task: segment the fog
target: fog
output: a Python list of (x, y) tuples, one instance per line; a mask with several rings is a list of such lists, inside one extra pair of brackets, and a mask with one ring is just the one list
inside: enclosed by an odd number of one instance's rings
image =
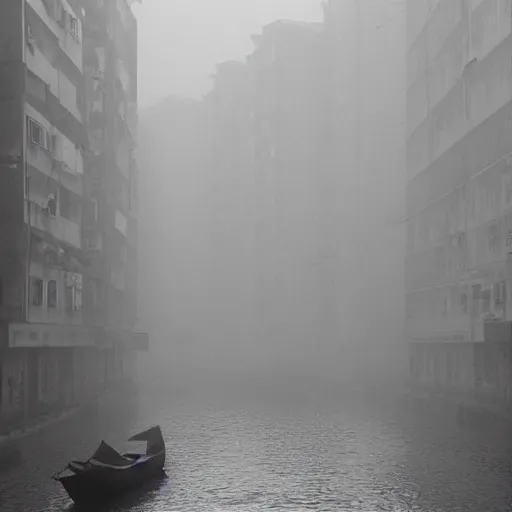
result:
[(140, 4), (134, 4), (133, 8), (138, 20), (139, 46), (139, 103), (142, 108), (152, 105), (171, 94), (200, 98), (210, 88), (209, 75), (217, 62), (241, 58), (253, 49), (249, 35), (258, 32), (262, 25), (281, 18), (300, 20), (321, 20), (322, 10), (319, 0), (219, 0), (212, 2), (205, 0), (146, 0)]
[[(404, 370), (405, 348), (403, 344), (404, 224), (405, 25), (403, 4), (395, 1), (362, 2), (358, 12), (353, 2), (331, 2), (342, 14), (324, 15), (316, 0), (262, 1), (225, 0), (221, 2), (149, 0), (136, 8), (139, 22), (139, 86), (142, 106), (139, 113), (140, 221), (139, 248), (139, 323), (151, 336), (151, 363), (177, 373), (195, 370), (216, 374), (256, 375), (291, 374), (335, 379), (396, 377)], [(250, 38), (262, 33), (262, 26), (282, 18), (320, 23), (274, 40), (277, 49), (295, 45), (281, 60), (265, 64), (264, 38)], [(273, 137), (270, 156), (261, 157), (257, 151)]]

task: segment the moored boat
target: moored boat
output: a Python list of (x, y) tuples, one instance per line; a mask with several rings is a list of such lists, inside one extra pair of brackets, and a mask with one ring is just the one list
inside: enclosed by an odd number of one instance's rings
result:
[(84, 462), (78, 461), (71, 461), (63, 470), (51, 477), (61, 483), (72, 500), (77, 504), (86, 504), (107, 502), (141, 486), (145, 482), (162, 474), (166, 455), (165, 443), (159, 425), (150, 428), (131, 437), (128, 441), (141, 441), (147, 443), (145, 453), (120, 453), (103, 441), (90, 459)]

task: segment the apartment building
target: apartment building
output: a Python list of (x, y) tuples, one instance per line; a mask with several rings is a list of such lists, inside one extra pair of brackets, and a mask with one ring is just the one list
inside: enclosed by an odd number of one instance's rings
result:
[[(90, 17), (92, 3), (62, 0), (7, 0), (2, 6), (0, 29), (0, 227), (2, 238), (0, 245), (0, 421), (5, 424), (58, 407), (64, 407), (80, 402), (93, 395), (113, 375), (106, 366), (109, 358), (99, 357), (98, 347), (105, 345), (106, 322), (97, 320), (97, 312), (103, 304), (103, 311), (114, 311), (116, 323), (121, 315), (111, 304), (135, 304), (134, 291), (128, 300), (116, 301), (109, 287), (107, 295), (111, 303), (101, 303), (102, 292), (91, 292), (91, 281), (96, 269), (92, 252), (102, 243), (89, 232), (93, 221), (105, 212), (105, 206), (92, 193), (91, 153), (95, 154), (91, 139), (87, 41), (91, 32)], [(124, 229), (123, 236), (136, 240), (136, 231), (119, 206), (110, 216)], [(107, 3), (116, 13), (115, 19), (119, 25), (124, 16), (135, 23), (126, 2)], [(132, 167), (128, 149), (118, 158), (124, 158), (124, 172), (130, 177)], [(133, 250), (125, 248), (126, 264), (134, 267)], [(110, 249), (108, 261), (109, 269), (116, 267), (117, 261), (112, 255), (118, 247)], [(123, 280), (112, 269), (108, 284)], [(126, 115), (135, 118), (133, 101), (126, 109)], [(127, 200), (135, 204), (136, 187)], [(135, 318), (132, 305), (124, 316)], [(135, 136), (131, 134), (124, 143), (127, 148)], [(121, 366), (124, 357), (112, 356)], [(134, 278), (130, 276), (128, 288), (132, 291)], [(136, 38), (132, 38), (132, 49), (136, 44)]]
[(255, 321), (254, 287), (255, 265), (260, 257), (254, 247), (254, 176), (252, 162), (250, 127), (250, 115), (252, 107), (252, 82), (249, 68), (244, 62), (227, 61), (218, 64), (212, 77), (213, 87), (203, 100), (202, 106), (206, 120), (207, 134), (205, 152), (208, 169), (205, 184), (207, 188), (206, 203), (208, 224), (207, 233), (209, 261), (208, 283), (205, 290), (210, 298), (210, 320), (211, 332), (215, 332), (219, 340), (232, 344), (230, 351), (242, 346), (245, 355), (255, 343), (253, 338)]
[(86, 23), (84, 38), (84, 56), (85, 120), (88, 138), (88, 149), (85, 161), (85, 182), (86, 198), (84, 202), (83, 243), (89, 262), (84, 283), (84, 293), (90, 303), (85, 321), (90, 326), (101, 327), (103, 346), (113, 349), (105, 352), (111, 375), (115, 377), (122, 369), (116, 367), (124, 358), (116, 357), (115, 350), (122, 350), (136, 326), (137, 312), (138, 183), (138, 168), (135, 156), (137, 136), (137, 27), (135, 18), (127, 1), (106, 2), (99, 1), (81, 1)]
[(332, 285), (332, 237), (329, 222), (332, 204), (331, 169), (329, 165), (331, 147), (328, 84), (325, 68), (325, 37), (322, 23), (304, 23), (280, 20), (263, 27), (261, 34), (253, 35), (254, 51), (246, 58), (253, 82), (251, 125), (253, 172), (255, 179), (254, 191), (256, 203), (255, 211), (259, 212), (258, 249), (262, 261), (258, 281), (261, 309), (262, 325), (268, 330), (261, 335), (275, 341), (276, 352), (280, 351), (280, 342), (284, 343), (282, 357), (291, 357), (285, 348), (294, 339), (303, 362), (307, 360), (313, 366), (313, 354), (324, 345), (322, 338), (334, 336), (332, 328), (334, 292)]
[(406, 326), (411, 356), (411, 373), (417, 380), (457, 387), (483, 389), (506, 397), (511, 387), (509, 346), (512, 315), (512, 285), (510, 265), (512, 223), (511, 206), (512, 161), (511, 44), (511, 1), (496, 2), (491, 0), (460, 2), (448, 0), (427, 1), (407, 2), (407, 197)]

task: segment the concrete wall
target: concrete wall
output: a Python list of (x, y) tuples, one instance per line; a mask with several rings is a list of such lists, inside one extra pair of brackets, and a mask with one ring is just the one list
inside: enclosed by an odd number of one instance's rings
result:
[(44, 32), (36, 35), (29, 23), (31, 37), (30, 36), (28, 49), (25, 53), (25, 59), (27, 68), (44, 81), (48, 86), (53, 95), (58, 98), (62, 105), (81, 123), (81, 115), (78, 108), (77, 99), (77, 87), (56, 65), (55, 58), (48, 48), (45, 55), (45, 47), (50, 46), (51, 42), (45, 45), (45, 41), (39, 41), (38, 38), (52, 37)]
[(46, 348), (8, 349), (0, 351), (0, 432), (3, 433), (43, 414), (61, 411), (71, 407), (88, 404), (108, 388), (125, 381), (133, 380), (135, 373), (135, 353), (131, 351), (122, 351), (111, 348), (103, 350), (99, 350), (93, 347), (80, 347), (78, 348)]
[[(6, 0), (2, 5), (2, 15), (0, 19), (0, 231), (2, 235), (2, 243), (0, 247), (0, 319), (20, 318), (22, 313), (23, 291), (23, 250), (24, 246), (23, 225), (23, 193), (24, 189), (22, 147), (23, 149), (23, 124), (22, 107), (24, 84), (24, 70), (21, 64), (23, 52), (23, 3), (16, 0)], [(0, 338), (0, 345), (5, 341)]]
[(17, 350), (0, 350), (0, 424), (19, 420), (23, 418), (26, 406), (26, 381), (28, 373), (28, 367), (24, 349)]
[[(47, 266), (37, 262), (32, 262), (30, 268), (30, 273), (31, 279), (37, 278), (42, 280), (43, 291), (42, 296), (42, 303), (39, 305), (31, 302), (29, 306), (29, 321), (36, 323), (67, 324), (74, 325), (82, 325), (82, 286), (80, 282), (74, 282), (72, 285), (70, 281), (71, 276), (77, 276), (81, 280), (82, 274), (74, 274), (54, 266)], [(53, 302), (48, 292), (51, 280), (55, 282), (57, 288), (56, 299), (56, 303)]]
[(470, 343), (425, 343), (410, 343), (410, 375), (415, 381), (428, 386), (469, 390), (475, 390), (475, 352), (474, 345)]
[(4, 0), (2, 7), (2, 17), (0, 21), (0, 63), (22, 61), (23, 49), (23, 3), (16, 0)]
[[(66, 0), (62, 0), (58, 2), (46, 2), (43, 0), (26, 0), (27, 3), (33, 10), (57, 40), (59, 46), (62, 51), (73, 63), (81, 72), (82, 69), (82, 27), (80, 19)], [(70, 29), (69, 21), (62, 23), (61, 21), (64, 17), (63, 11), (73, 17), (78, 25), (78, 29), (77, 36), (73, 35)], [(58, 4), (62, 5), (62, 9), (57, 9)]]
[(470, 396), (506, 407), (512, 406), (512, 350), (509, 343), (411, 343), (410, 347), (410, 375), (416, 382), (431, 388), (466, 392)]
[(51, 124), (52, 123), (28, 103), (25, 107), (27, 117), (35, 120), (54, 138), (52, 150), (45, 153), (43, 149), (33, 145), (29, 139), (27, 141), (27, 163), (47, 174), (52, 174), (54, 167), (54, 160), (65, 165), (63, 169), (76, 176), (83, 174), (83, 157), (79, 148), (64, 134)]

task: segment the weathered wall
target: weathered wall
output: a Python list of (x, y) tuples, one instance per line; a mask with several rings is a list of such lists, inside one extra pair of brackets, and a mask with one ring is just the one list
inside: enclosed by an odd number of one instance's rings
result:
[(120, 354), (116, 354), (112, 349), (101, 351), (94, 348), (31, 348), (29, 349), (8, 349), (0, 351), (0, 432), (22, 425), (23, 421), (48, 413), (61, 411), (71, 407), (89, 403), (108, 387), (124, 379), (133, 378), (134, 360), (134, 353), (124, 353), (122, 363)]
[(8, 424), (14, 421), (18, 421), (24, 417), (26, 390), (26, 381), (28, 373), (28, 369), (26, 357), (26, 351), (22, 349), (16, 350), (9, 350), (0, 350), (0, 432), (2, 424)]
[[(23, 290), (23, 249), (24, 245), (23, 228), (23, 192), (24, 188), (22, 151), (23, 143), (23, 129), (22, 102), (24, 86), (24, 75), (22, 62), (23, 21), (22, 2), (15, 0), (6, 0), (2, 5), (2, 15), (0, 19), (0, 233), (2, 233), (2, 243), (0, 247), (0, 320), (10, 318), (20, 318), (22, 312)], [(0, 336), (0, 345), (5, 342)]]
[(512, 405), (512, 350), (509, 343), (424, 343), (410, 343), (410, 374), (416, 383), (439, 389), (465, 392), (469, 396), (505, 407)]
[[(66, 0), (62, 0), (59, 2), (46, 2), (43, 0), (26, 0), (29, 7), (27, 7), (27, 17), (33, 20), (35, 16), (30, 16), (31, 12), (44, 24), (46, 28), (53, 36), (56, 45), (59, 49), (73, 64), (78, 70), (82, 71), (82, 28), (80, 19)], [(68, 23), (63, 27), (60, 22), (63, 17), (63, 11), (69, 14), (76, 20), (77, 25), (77, 31), (73, 34)], [(53, 7), (55, 9), (48, 8), (48, 6)]]

